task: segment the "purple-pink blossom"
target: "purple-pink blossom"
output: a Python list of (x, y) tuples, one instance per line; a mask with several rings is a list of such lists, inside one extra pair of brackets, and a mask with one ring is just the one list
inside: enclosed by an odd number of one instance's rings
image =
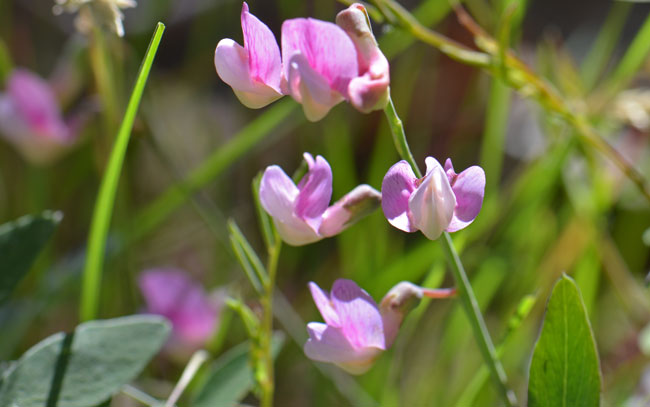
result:
[(44, 164), (51, 161), (74, 143), (76, 137), (70, 125), (65, 122), (53, 91), (49, 84), (44, 80), (30, 71), (23, 69), (16, 69), (11, 74), (7, 82), (6, 92), (0, 94), (0, 131), (6, 140), (13, 144), (30, 162), (37, 164)]
[(426, 157), (427, 172), (424, 178), (418, 180), (409, 164), (403, 160), (392, 166), (388, 171), (382, 183), (382, 208), (387, 219), (394, 227), (407, 232), (414, 232), (419, 230), (429, 239), (437, 239), (444, 231), (453, 232), (464, 228), (474, 221), (482, 206), (485, 186), (485, 174), (482, 168), (473, 166), (456, 175), (450, 159), (446, 161), (444, 170), (434, 157)]
[(422, 288), (408, 282), (401, 282), (391, 289), (378, 305), (369, 294), (351, 280), (339, 279), (334, 282), (330, 293), (325, 292), (312, 281), (308, 285), (315, 303), (326, 323), (311, 322), (306, 327), (310, 337), (304, 346), (305, 355), (313, 360), (335, 364), (353, 374), (361, 374), (367, 371), (379, 355), (393, 344), (403, 320), (407, 313), (415, 307), (423, 296), (434, 298), (448, 298), (455, 295), (455, 289), (430, 290)]
[(388, 99), (389, 71), (388, 62), (378, 47), (369, 25), (365, 8), (359, 4), (352, 5), (337, 16), (337, 24), (309, 18), (299, 18), (287, 20), (283, 23), (281, 32), (282, 54), (269, 28), (248, 11), (248, 6), (244, 2), (241, 15), (244, 43), (243, 47), (229, 39), (220, 40), (215, 52), (215, 66), (219, 75), (233, 90), (242, 103), (251, 108), (263, 107), (284, 95), (289, 95), (302, 105), (306, 117), (313, 122), (324, 117), (332, 107), (346, 99), (360, 111), (367, 112), (384, 107)]
[(139, 276), (139, 286), (146, 303), (145, 312), (164, 316), (170, 320), (173, 328), (172, 339), (172, 346), (180, 346), (191, 349), (200, 348), (212, 337), (216, 330), (223, 301), (222, 295), (218, 292), (206, 293), (202, 285), (195, 281), (183, 270), (171, 268), (158, 268), (143, 271)]
[(367, 185), (358, 186), (333, 205), (329, 206), (332, 195), (332, 171), (328, 162), (321, 156), (315, 157), (305, 152), (303, 156), (309, 168), (297, 186), (293, 181), (279, 166), (273, 165), (266, 168), (261, 181), (259, 193), (261, 203), (266, 212), (272, 217), (279, 234), (286, 243), (297, 246), (312, 243), (327, 237), (334, 236), (376, 208), (380, 201), (380, 193)]

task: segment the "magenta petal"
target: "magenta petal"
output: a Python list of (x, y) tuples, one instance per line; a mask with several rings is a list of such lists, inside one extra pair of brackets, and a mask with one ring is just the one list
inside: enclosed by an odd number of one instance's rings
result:
[(382, 194), (382, 209), (387, 219), (394, 227), (407, 232), (414, 232), (418, 230), (411, 222), (408, 215), (409, 207), (409, 198), (415, 189), (416, 176), (410, 166), (404, 159), (391, 167), (383, 179), (381, 192)]
[(261, 181), (259, 195), (262, 206), (272, 217), (276, 218), (282, 222), (291, 222), (293, 217), (294, 202), (299, 193), (298, 189), (290, 178), (284, 172), (279, 166), (273, 165), (266, 168)]
[(282, 26), (282, 58), (285, 63), (285, 77), (289, 78), (289, 62), (296, 53), (303, 55), (311, 68), (326, 79), (331, 88), (336, 90), (342, 95), (346, 95), (348, 85), (351, 79), (359, 75), (357, 56), (354, 44), (342, 29), (335, 24), (314, 19), (297, 18), (285, 21)]
[(184, 297), (181, 303), (177, 305), (177, 309), (172, 315), (174, 316), (172, 321), (177, 334), (182, 340), (189, 344), (195, 344), (200, 345), (207, 341), (214, 334), (217, 325), (218, 311), (218, 307), (209, 300), (201, 286), (196, 285)]
[[(478, 214), (482, 206), (484, 195), (486, 180), (484, 170), (478, 166), (472, 166), (455, 176), (451, 184), (454, 193), (456, 197), (456, 205), (451, 223), (446, 230), (452, 232), (462, 229), (471, 224)], [(453, 166), (451, 170), (453, 173)]]
[(357, 349), (370, 347), (386, 350), (382, 319), (377, 305), (373, 299), (355, 283), (351, 280), (343, 279), (339, 279), (334, 282), (330, 296), (333, 306), (337, 313), (341, 324), (341, 330), (349, 342)]
[(181, 300), (183, 295), (190, 290), (192, 284), (183, 271), (176, 269), (152, 269), (144, 271), (140, 274), (138, 280), (140, 289), (147, 304), (147, 310), (153, 313), (167, 315), (173, 311)]
[(320, 312), (324, 319), (327, 324), (335, 327), (339, 327), (340, 325), (339, 317), (333, 307), (328, 294), (321, 289), (316, 283), (310, 282), (308, 285), (315, 303)]
[(282, 65), (279, 47), (273, 34), (269, 28), (256, 17), (249, 12), (248, 5), (244, 2), (242, 6), (241, 18), (241, 22), (244, 40), (244, 47), (247, 51), (248, 55), (249, 72), (252, 79), (263, 83), (280, 93), (281, 77)]
[(309, 170), (300, 182), (299, 189), (300, 191), (297, 197), (295, 205), (295, 214), (309, 224), (314, 231), (318, 231), (322, 220), (322, 216), (329, 204), (332, 194), (332, 174), (331, 169), (327, 161), (321, 156), (317, 156), (315, 160), (306, 152), (304, 156), (309, 166)]

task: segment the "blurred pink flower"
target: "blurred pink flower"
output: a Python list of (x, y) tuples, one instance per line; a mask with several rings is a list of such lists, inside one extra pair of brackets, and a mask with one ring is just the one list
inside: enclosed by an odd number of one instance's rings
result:
[(45, 164), (51, 161), (74, 143), (76, 137), (71, 127), (64, 120), (52, 89), (48, 83), (38, 76), (24, 69), (16, 69), (11, 74), (7, 82), (6, 92), (0, 94), (0, 133), (11, 143), (31, 162), (37, 164)]
[(329, 164), (323, 157), (317, 156), (315, 160), (309, 153), (303, 153), (309, 169), (298, 185), (277, 165), (267, 166), (261, 181), (259, 195), (262, 206), (273, 219), (278, 232), (284, 241), (295, 246), (308, 244), (337, 234), (376, 208), (380, 201), (380, 193), (367, 185), (360, 185), (330, 207), (329, 205), (332, 195), (332, 172)]
[(334, 282), (330, 295), (312, 282), (308, 284), (315, 303), (326, 323), (311, 322), (306, 326), (310, 337), (304, 346), (305, 355), (313, 360), (335, 364), (352, 374), (361, 374), (366, 372), (382, 352), (392, 346), (402, 322), (407, 313), (415, 307), (423, 296), (434, 298), (446, 298), (454, 296), (456, 292), (454, 289), (431, 290), (422, 288), (408, 282), (402, 282), (393, 287), (382, 300), (379, 306), (370, 296), (353, 281), (340, 278)]
[(338, 15), (337, 20), (341, 27), (332, 23), (310, 18), (299, 18), (286, 20), (281, 27), (282, 59), (274, 36), (268, 27), (248, 12), (248, 6), (244, 2), (242, 12), (242, 27), (244, 34), (244, 48), (229, 39), (220, 40), (215, 53), (215, 64), (218, 74), (233, 90), (243, 104), (252, 108), (262, 107), (282, 96), (288, 94), (301, 104), (308, 120), (315, 121), (322, 119), (332, 107), (344, 100), (349, 100), (359, 111), (366, 112), (385, 107), (388, 96), (389, 74), (388, 62), (379, 49), (370, 28), (365, 10), (362, 5), (356, 4)]
[(146, 312), (164, 316), (170, 320), (173, 326), (172, 345), (179, 345), (193, 349), (202, 347), (213, 335), (217, 327), (220, 312), (223, 302), (222, 296), (217, 292), (208, 295), (200, 284), (191, 279), (188, 273), (178, 269), (168, 268), (144, 270), (139, 276), (139, 286), (146, 303)]
[(223, 39), (217, 45), (214, 59), (217, 72), (221, 79), (233, 88), (234, 93), (244, 105), (250, 108), (261, 108), (281, 97), (282, 67), (279, 47), (271, 30), (256, 17), (249, 12), (248, 4), (244, 2), (241, 13), (241, 20), (244, 42), (244, 48), (231, 39)]
[(445, 231), (452, 232), (465, 228), (476, 218), (482, 205), (485, 185), (485, 174), (482, 168), (474, 165), (459, 174), (455, 174), (450, 158), (446, 161), (444, 170), (437, 160), (432, 157), (426, 157), (427, 172), (424, 178), (417, 179), (409, 164), (403, 160), (392, 166), (384, 178), (382, 185), (382, 208), (387, 219), (394, 227), (407, 232), (421, 231), (428, 239), (435, 240)]

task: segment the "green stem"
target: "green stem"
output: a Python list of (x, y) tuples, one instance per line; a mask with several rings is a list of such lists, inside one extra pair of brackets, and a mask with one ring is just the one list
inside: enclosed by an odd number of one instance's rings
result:
[(134, 121), (148, 76), (165, 27), (162, 23), (158, 23), (142, 64), (111, 154), (99, 191), (93, 214), (88, 242), (87, 254), (83, 277), (80, 312), (82, 321), (93, 320), (97, 314), (102, 268), (105, 255), (105, 246), (121, 170)]
[(266, 372), (264, 380), (261, 384), (262, 390), (262, 394), (261, 407), (272, 407), (274, 394), (274, 368), (272, 348), (273, 324), (273, 307), (272, 309), (275, 281), (282, 242), (276, 231), (275, 240), (275, 244), (269, 248), (269, 257), (267, 267), (268, 278), (265, 287), (264, 295), (262, 299), (263, 311), (263, 318), (260, 336), (265, 368)]
[[(506, 374), (498, 358), (492, 341), (486, 326), (475, 296), (460, 259), (455, 249), (449, 233), (445, 231), (442, 245), (449, 258), (452, 271), (456, 282), (458, 293), (468, 318), (478, 345), (485, 362), (488, 367), (499, 394), (507, 406), (513, 406), (517, 404), (516, 395), (508, 387)], [(398, 117), (391, 99), (384, 110), (389, 123), (397, 151), (402, 158), (409, 162), (418, 178), (423, 176), (416, 164), (409, 147), (401, 119)]]

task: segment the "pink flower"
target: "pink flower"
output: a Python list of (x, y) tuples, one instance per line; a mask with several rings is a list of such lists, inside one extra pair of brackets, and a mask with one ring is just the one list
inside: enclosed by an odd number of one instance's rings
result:
[(200, 284), (192, 280), (188, 274), (182, 270), (170, 268), (160, 268), (143, 271), (139, 277), (139, 286), (147, 305), (146, 312), (165, 316), (171, 321), (173, 328), (172, 345), (179, 345), (193, 349), (197, 349), (203, 346), (212, 336), (215, 332), (223, 300), (218, 292), (207, 295)]
[(388, 99), (389, 71), (388, 62), (379, 49), (372, 33), (365, 8), (357, 3), (338, 15), (336, 24), (309, 18), (299, 18), (287, 20), (282, 24), (282, 59), (276, 41), (268, 27), (248, 12), (248, 6), (244, 2), (241, 17), (244, 36), (244, 48), (229, 39), (220, 40), (215, 53), (215, 66), (220, 77), (231, 86), (242, 103), (251, 108), (263, 107), (286, 93), (302, 104), (307, 120), (316, 121), (324, 117), (332, 107), (344, 100), (350, 101), (354, 107), (363, 112), (384, 108)]
[(417, 179), (407, 161), (401, 161), (391, 167), (384, 178), (382, 185), (382, 208), (387, 219), (394, 227), (407, 232), (413, 232), (419, 230), (429, 239), (437, 239), (444, 231), (453, 232), (464, 228), (474, 221), (479, 212), (483, 202), (485, 183), (485, 174), (482, 168), (474, 165), (459, 174), (455, 174), (450, 158), (446, 161), (444, 170), (434, 157), (426, 157), (427, 172), (424, 178)]
[(37, 164), (44, 164), (51, 161), (75, 142), (75, 136), (69, 125), (65, 123), (51, 87), (47, 82), (38, 76), (24, 69), (15, 69), (8, 80), (6, 93), (0, 93), (0, 131), (8, 141), (15, 145), (18, 150), (31, 162)]
[(406, 314), (415, 307), (423, 296), (434, 298), (447, 298), (455, 295), (455, 289), (436, 290), (424, 289), (407, 282), (401, 282), (391, 289), (383, 299), (379, 307), (367, 293), (351, 280), (339, 279), (334, 282), (330, 295), (322, 290), (313, 282), (308, 283), (311, 293), (325, 323), (311, 322), (306, 326), (310, 337), (304, 346), (305, 355), (313, 360), (335, 364), (352, 374), (361, 374), (367, 371), (379, 355), (391, 346), (397, 335), (400, 326)]
[(319, 155), (314, 159), (309, 153), (304, 153), (304, 158), (310, 169), (297, 186), (292, 180), (279, 166), (274, 165), (266, 168), (261, 181), (259, 194), (261, 203), (266, 212), (272, 217), (279, 234), (286, 243), (297, 246), (311, 243), (337, 234), (376, 208), (380, 201), (380, 194), (368, 185), (360, 185), (334, 204), (328, 207), (332, 194), (332, 171), (327, 161)]
[(219, 42), (215, 51), (214, 61), (217, 72), (221, 79), (233, 88), (234, 93), (244, 105), (250, 108), (260, 108), (269, 104), (282, 96), (281, 86), (282, 80), (282, 67), (279, 47), (271, 30), (256, 17), (249, 12), (248, 5), (244, 2), (242, 7), (241, 22), (244, 40), (244, 48), (231, 39), (224, 39)]
[(348, 97), (351, 104), (360, 111), (364, 113), (384, 108), (388, 100), (390, 78), (388, 61), (378, 46), (369, 23), (369, 17), (364, 6), (356, 2), (336, 16), (336, 22), (348, 35), (353, 41), (357, 50), (359, 69), (359, 75), (350, 81), (348, 88)]

